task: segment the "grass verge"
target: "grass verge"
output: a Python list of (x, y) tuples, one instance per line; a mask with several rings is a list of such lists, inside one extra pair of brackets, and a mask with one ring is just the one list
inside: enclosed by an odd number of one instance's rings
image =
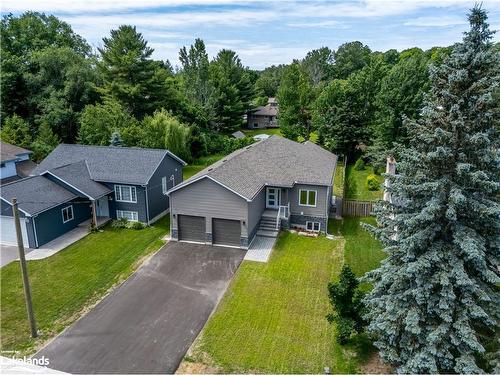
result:
[[(345, 194), (345, 198), (348, 199), (364, 201), (375, 201), (381, 199), (383, 195), (383, 191), (381, 186), (377, 191), (369, 191), (366, 184), (366, 180), (369, 174), (374, 174), (373, 167), (368, 165), (364, 170), (359, 171), (354, 169), (354, 165), (348, 165), (347, 167), (345, 179), (346, 188)], [(384, 179), (381, 175), (376, 175), (377, 179), (381, 185), (384, 181)]]
[(20, 355), (29, 354), (45, 341), (54, 336), (78, 318), (86, 308), (101, 299), (113, 285), (124, 280), (134, 271), (144, 258), (160, 248), (164, 243), (160, 238), (169, 232), (169, 214), (151, 226), (140, 230), (113, 228), (109, 225), (99, 232), (90, 234), (49, 258), (28, 262), (28, 271), (32, 292), (34, 311), (40, 336), (35, 340), (30, 338), (19, 262), (14, 262), (0, 269), (1, 290), (1, 321), (0, 326), (2, 350), (18, 350)]
[(214, 368), (221, 372), (321, 373), (326, 365), (334, 373), (355, 373), (360, 359), (353, 350), (358, 350), (355, 346), (343, 347), (335, 342), (335, 327), (327, 322), (325, 316), (330, 310), (327, 292), (327, 283), (338, 276), (343, 260), (343, 239), (331, 240), (324, 237), (308, 238), (285, 232), (280, 235), (268, 263), (243, 262), (218, 308), (193, 346), (186, 362), (186, 368), (194, 369), (193, 362), (200, 362), (199, 368)]

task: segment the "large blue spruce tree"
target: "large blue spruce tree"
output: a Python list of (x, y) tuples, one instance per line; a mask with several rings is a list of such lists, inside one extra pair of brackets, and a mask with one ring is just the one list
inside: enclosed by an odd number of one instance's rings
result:
[(476, 6), (469, 14), (470, 30), (466, 32), (462, 43), (456, 45), (450, 57), (440, 66), (431, 69), (432, 88), (423, 108), (421, 121), (407, 123), (411, 143), (402, 149), (396, 175), (390, 177), (393, 203), (385, 202), (380, 204), (376, 212), (380, 226), (370, 228), (383, 241), (388, 256), (380, 268), (368, 274), (366, 279), (374, 284), (372, 292), (365, 298), (370, 322), (368, 330), (376, 336), (376, 344), (383, 359), (395, 365), (399, 373), (457, 372), (462, 373), (479, 373), (485, 369), (483, 352), (489, 336), (495, 340), (500, 312), (499, 298), (500, 198), (500, 174), (498, 102), (493, 94), (499, 89), (500, 56), (491, 43), (493, 33), (488, 28), (486, 11)]

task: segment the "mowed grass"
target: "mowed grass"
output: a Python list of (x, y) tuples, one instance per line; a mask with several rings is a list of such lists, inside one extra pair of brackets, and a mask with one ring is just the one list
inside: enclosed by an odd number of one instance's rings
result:
[(0, 269), (1, 291), (1, 340), (2, 350), (18, 350), (22, 353), (31, 353), (37, 345), (55, 335), (75, 320), (86, 307), (100, 299), (110, 287), (129, 276), (134, 270), (140, 259), (160, 248), (164, 242), (160, 238), (169, 232), (169, 214), (151, 226), (141, 230), (125, 229), (114, 229), (109, 225), (101, 232), (90, 234), (56, 254), (46, 259), (28, 262), (28, 271), (32, 293), (34, 311), (40, 336), (36, 341), (30, 338), (19, 262), (14, 262)]
[[(354, 273), (359, 277), (363, 276), (368, 271), (378, 268), (382, 260), (386, 257), (386, 253), (382, 249), (382, 244), (365, 229), (363, 228), (362, 223), (367, 223), (372, 225), (376, 225), (376, 220), (372, 217), (359, 218), (355, 217), (348, 217), (341, 220), (329, 220), (329, 232), (337, 236), (341, 236), (345, 240), (344, 251), (344, 255), (345, 263), (349, 264)], [(366, 285), (362, 288), (366, 289)]]
[(356, 373), (358, 358), (351, 348), (339, 346), (335, 340), (335, 327), (327, 322), (325, 317), (331, 308), (328, 300), (327, 289), (328, 282), (338, 277), (343, 262), (343, 239), (331, 240), (324, 237), (308, 238), (283, 231), (278, 240), (268, 263), (243, 261), (217, 310), (208, 323), (194, 347), (192, 355), (186, 360), (204, 363), (208, 357), (210, 362), (204, 364), (215, 366), (222, 372), (321, 373), (326, 365), (333, 373)]
[(336, 167), (334, 178), (333, 195), (337, 196), (338, 197), (343, 197), (344, 189), (344, 164), (340, 161), (338, 161)]
[(212, 164), (224, 157), (224, 154), (214, 154), (197, 159), (191, 164), (183, 167), (183, 180), (186, 180), (207, 167)]
[(259, 134), (275, 135), (282, 136), (282, 135), (279, 128), (270, 128), (268, 129), (239, 129), (248, 137), (252, 137)]
[[(373, 168), (369, 165), (363, 170), (359, 171), (354, 169), (354, 165), (347, 165), (345, 180), (346, 187), (345, 198), (348, 199), (364, 201), (375, 201), (381, 199), (383, 195), (382, 185), (377, 191), (371, 191), (367, 189), (366, 180), (369, 174), (374, 174)], [(381, 186), (385, 179), (380, 175), (376, 175)]]

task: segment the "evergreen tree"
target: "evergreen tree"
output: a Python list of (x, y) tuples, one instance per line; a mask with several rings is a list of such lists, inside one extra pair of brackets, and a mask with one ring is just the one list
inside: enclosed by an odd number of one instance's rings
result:
[(423, 120), (409, 123), (410, 145), (401, 151), (397, 174), (390, 177), (393, 203), (383, 202), (377, 209), (377, 215), (381, 228), (370, 228), (385, 244), (388, 256), (379, 269), (368, 274), (367, 281), (373, 282), (374, 288), (366, 299), (370, 332), (375, 334), (382, 358), (398, 367), (399, 373), (478, 373), (492, 368), (479, 368), (488, 338), (492, 341), (498, 328), (499, 292), (500, 204), (500, 166), (498, 122), (498, 103), (493, 100), (492, 93), (500, 84), (500, 54), (491, 47), (492, 32), (488, 29), (486, 12), (479, 7), (474, 7), (469, 16), (471, 28), (465, 35), (463, 42), (455, 46), (451, 55), (438, 67), (431, 69), (431, 92), (423, 110)]
[(253, 89), (249, 74), (245, 70), (239, 58), (234, 51), (226, 50), (221, 50), (210, 66), (210, 79), (211, 83), (215, 89), (215, 117), (214, 130), (227, 133), (237, 129), (243, 124), (243, 115), (249, 108)]
[(313, 92), (310, 86), (308, 77), (301, 69), (299, 64), (296, 62), (286, 68), (282, 78), (277, 97), (279, 104), (279, 111), (278, 120), (281, 132), (285, 137), (296, 140), (298, 136), (302, 136), (305, 140), (309, 138), (311, 123), (311, 116), (310, 109), (313, 99)]
[(5, 119), (3, 124), (0, 130), (0, 139), (5, 142), (21, 147), (29, 149), (31, 143), (32, 137), (30, 128), (28, 123), (19, 116), (14, 114), (14, 115)]
[(101, 55), (101, 60), (98, 65), (104, 81), (103, 86), (98, 89), (105, 96), (117, 100), (123, 105), (137, 118), (141, 119), (147, 114), (162, 106), (169, 99), (166, 94), (169, 74), (167, 69), (163, 68), (163, 64), (151, 59), (153, 51), (148, 45), (141, 33), (137, 32), (135, 27), (123, 25), (116, 30), (111, 30), (111, 37), (103, 39), (104, 46), (98, 49)]
[(337, 327), (337, 340), (341, 345), (346, 344), (353, 332), (362, 333), (366, 324), (363, 318), (364, 308), (362, 301), (364, 294), (359, 288), (359, 283), (355, 275), (349, 266), (345, 264), (340, 272), (339, 282), (329, 282), (328, 289), (329, 299), (334, 311), (334, 312), (327, 315), (327, 320), (331, 323), (336, 323)]
[(123, 143), (119, 130), (115, 130), (112, 134), (110, 138), (110, 146), (119, 147), (123, 145)]
[(31, 146), (31, 150), (33, 151), (33, 158), (35, 161), (39, 161), (45, 158), (48, 154), (54, 150), (60, 142), (59, 138), (53, 133), (51, 126), (47, 122), (43, 122), (38, 129), (38, 133), (34, 141)]

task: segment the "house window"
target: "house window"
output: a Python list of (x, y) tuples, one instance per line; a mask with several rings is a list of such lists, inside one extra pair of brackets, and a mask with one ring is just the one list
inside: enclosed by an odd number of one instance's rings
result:
[(162, 178), (162, 191), (165, 196), (167, 193), (168, 188), (167, 185), (167, 177), (165, 176), (163, 177)]
[(5, 163), (0, 163), (0, 167), (2, 168), (5, 167)]
[(136, 186), (115, 185), (115, 197), (117, 202), (124, 202), (137, 203)]
[(65, 223), (74, 219), (73, 211), (73, 207), (70, 205), (71, 206), (64, 207), (62, 210), (62, 215), (63, 223)]
[(258, 123), (254, 123), (253, 126), (254, 128), (258, 128), (259, 124), (258, 126)]
[(116, 213), (117, 219), (125, 219), (131, 221), (138, 221), (138, 212), (134, 211), (129, 211), (117, 210)]
[(316, 201), (317, 191), (315, 190), (301, 190), (303, 189), (299, 190), (299, 205), (301, 206), (305, 206), (316, 207)]
[(318, 222), (306, 221), (306, 229), (309, 231), (319, 232), (321, 227), (320, 222)]

